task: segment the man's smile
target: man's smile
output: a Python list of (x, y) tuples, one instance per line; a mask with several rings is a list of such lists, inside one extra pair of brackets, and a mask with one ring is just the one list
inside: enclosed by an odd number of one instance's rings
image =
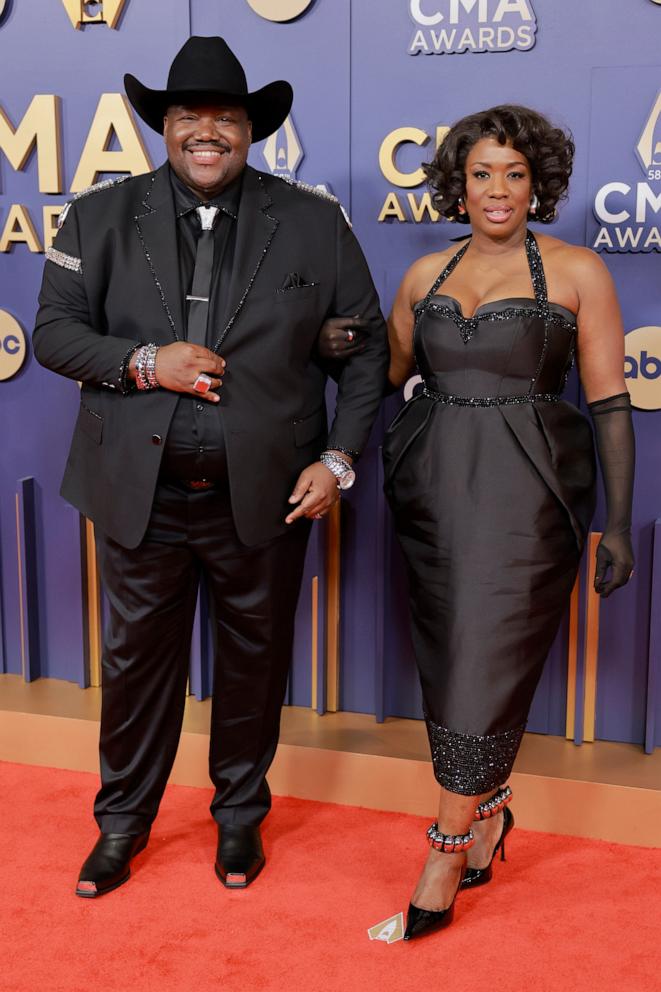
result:
[(184, 150), (190, 154), (195, 163), (201, 165), (210, 165), (219, 162), (222, 156), (230, 151), (229, 149), (216, 147), (194, 146), (190, 146)]

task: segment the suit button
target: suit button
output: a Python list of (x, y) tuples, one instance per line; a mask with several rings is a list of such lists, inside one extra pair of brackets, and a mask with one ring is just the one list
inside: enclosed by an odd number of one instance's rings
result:
[(162, 443), (162, 438), (159, 434), (154, 434), (151, 439), (153, 444), (156, 445), (161, 445)]

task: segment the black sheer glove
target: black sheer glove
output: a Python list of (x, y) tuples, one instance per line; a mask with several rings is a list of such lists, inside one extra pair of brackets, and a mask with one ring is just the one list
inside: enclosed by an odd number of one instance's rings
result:
[(607, 510), (607, 523), (596, 553), (595, 590), (604, 598), (608, 597), (613, 591), (627, 583), (633, 571), (634, 558), (631, 542), (631, 523), (635, 453), (635, 445), (629, 394), (625, 392), (588, 404), (592, 416), (598, 455), (605, 487)]
[(317, 341), (317, 353), (323, 359), (345, 359), (364, 350), (368, 321), (357, 317), (335, 317), (327, 318), (320, 331)]

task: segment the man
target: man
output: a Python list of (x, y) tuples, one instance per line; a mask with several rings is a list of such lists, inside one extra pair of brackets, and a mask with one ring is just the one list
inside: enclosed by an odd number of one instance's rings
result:
[[(292, 104), (292, 88), (281, 80), (249, 94), (242, 66), (222, 39), (193, 37), (177, 53), (164, 91), (149, 90), (130, 74), (124, 78), (128, 96), (139, 115), (165, 138), (168, 161), (152, 174), (95, 186), (70, 205), (46, 264), (34, 337), (35, 356), (47, 368), (82, 382), (81, 403), (61, 494), (95, 522), (101, 573), (111, 609), (103, 656), (103, 693), (100, 743), (102, 784), (94, 805), (101, 835), (81, 871), (76, 894), (94, 898), (128, 879), (131, 859), (145, 847), (175, 754), (182, 722), (193, 616), (200, 573), (204, 573), (213, 606), (217, 639), (211, 721), (210, 774), (216, 791), (210, 808), (220, 830), (215, 872), (227, 887), (246, 887), (265, 864), (258, 827), (271, 806), (265, 775), (274, 756), (292, 646), (294, 615), (311, 518), (321, 518), (353, 477), (351, 462), (364, 446), (380, 400), (388, 363), (385, 327), (364, 258), (336, 202), (250, 168), (245, 164), (251, 140), (261, 140), (281, 126)], [(348, 362), (339, 376), (335, 419), (327, 439), (324, 372), (314, 350), (319, 329), (328, 313), (361, 314), (368, 326), (364, 350)]]

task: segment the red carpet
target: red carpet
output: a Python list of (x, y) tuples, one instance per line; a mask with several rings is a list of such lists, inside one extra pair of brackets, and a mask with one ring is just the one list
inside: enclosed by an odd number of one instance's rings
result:
[(148, 849), (136, 859), (133, 877), (125, 886), (103, 898), (87, 901), (72, 895), (78, 870), (97, 833), (89, 812), (97, 783), (93, 775), (1, 763), (2, 848), (0, 989), (4, 992), (327, 992), (493, 992), (657, 992), (661, 988), (659, 938), (661, 922), (661, 850), (642, 849), (515, 830), (508, 842), (508, 863), (496, 866), (496, 879), (485, 889), (460, 896), (454, 925), (447, 931), (412, 943), (368, 941), (367, 928), (404, 908), (425, 854), (424, 821), (416, 817), (278, 798), (263, 832), (268, 864), (254, 886), (243, 892), (226, 892), (214, 877), (215, 828), (207, 812), (210, 791), (170, 786)]

